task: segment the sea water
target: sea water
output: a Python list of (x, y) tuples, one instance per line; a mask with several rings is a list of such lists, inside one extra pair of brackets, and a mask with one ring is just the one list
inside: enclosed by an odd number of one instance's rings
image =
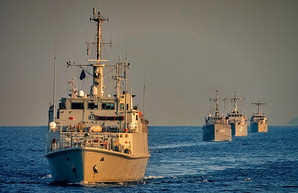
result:
[(79, 184), (56, 184), (52, 183), (49, 166), (45, 157), (46, 135), (47, 127), (0, 127), (0, 192), (162, 192), (261, 192), (298, 192), (298, 127), (282, 126), (269, 126), (269, 133), (250, 133), (245, 137), (235, 137), (229, 142), (202, 142), (202, 127), (192, 127), (174, 126), (167, 127), (151, 126), (149, 130), (149, 149), (151, 156), (148, 162), (147, 170), (143, 181), (136, 183), (98, 184), (85, 185)]

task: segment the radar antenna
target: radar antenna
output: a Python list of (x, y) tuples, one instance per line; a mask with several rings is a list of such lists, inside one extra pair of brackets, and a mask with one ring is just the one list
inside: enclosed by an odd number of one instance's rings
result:
[(251, 103), (255, 105), (256, 105), (258, 110), (257, 113), (257, 114), (261, 114), (261, 105), (265, 105), (267, 103), (261, 102), (259, 99), (258, 102)]

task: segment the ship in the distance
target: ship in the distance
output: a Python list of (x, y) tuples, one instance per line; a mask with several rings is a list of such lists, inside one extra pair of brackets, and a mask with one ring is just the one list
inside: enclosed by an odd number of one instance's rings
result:
[[(73, 66), (77, 66), (84, 69), (81, 74), (80, 79), (86, 78), (86, 73), (91, 74), (93, 81), (90, 94), (86, 94), (82, 91), (72, 87), (69, 97), (61, 98), (56, 114), (55, 105), (51, 105), (49, 109), (49, 124), (46, 155), (49, 164), (53, 182), (77, 182), (81, 183), (114, 182), (126, 182), (143, 180), (149, 156), (148, 149), (148, 122), (144, 117), (142, 113), (137, 107), (133, 105), (133, 99), (134, 95), (128, 91), (127, 78), (128, 68), (129, 64), (126, 59), (120, 61), (113, 65), (106, 64), (107, 60), (101, 59), (101, 47), (105, 44), (102, 40), (102, 23), (109, 20), (94, 9), (91, 20), (97, 23), (97, 39), (96, 43), (88, 43), (96, 46), (96, 59), (87, 60), (94, 64), (77, 65), (72, 62), (68, 62), (68, 67)], [(104, 93), (104, 76), (113, 70), (114, 70), (113, 78), (115, 81), (115, 88), (114, 95), (108, 95)], [(89, 65), (93, 71), (89, 73), (86, 69)], [(110, 69), (104, 70), (105, 66)]]
[(261, 111), (261, 105), (267, 104), (259, 101), (261, 100), (257, 101), (259, 102), (251, 103), (257, 106), (257, 112), (253, 114), (250, 120), (250, 131), (253, 132), (268, 132), (268, 119)]
[(214, 116), (212, 116), (210, 111), (209, 116), (205, 118), (205, 124), (202, 129), (203, 129), (203, 141), (231, 141), (232, 139), (231, 131), (231, 127), (228, 123), (228, 119), (224, 116), (220, 116), (219, 109), (219, 101), (220, 99), (218, 94), (218, 90), (216, 90), (216, 95), (214, 98), (210, 98), (210, 102), (211, 101), (215, 103), (215, 109)]
[(238, 106), (237, 104), (238, 100), (245, 99), (243, 98), (237, 97), (237, 92), (235, 92), (234, 97), (230, 99), (233, 104), (233, 110), (228, 113), (227, 115), (229, 124), (231, 125), (232, 132), (232, 136), (247, 136), (248, 132), (247, 125), (247, 120), (246, 116), (242, 113), (238, 111)]

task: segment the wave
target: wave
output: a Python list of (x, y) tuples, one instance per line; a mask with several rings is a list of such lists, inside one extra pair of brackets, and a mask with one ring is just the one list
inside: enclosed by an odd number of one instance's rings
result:
[(188, 147), (195, 146), (198, 144), (196, 143), (182, 143), (180, 144), (171, 144), (161, 145), (154, 147), (154, 145), (151, 149), (150, 147), (151, 150), (162, 149), (168, 149), (182, 147)]
[(52, 175), (51, 174), (47, 174), (46, 176), (41, 177), (41, 179), (51, 179), (52, 177)]
[(151, 175), (143, 178), (148, 179), (158, 179), (167, 178), (164, 176), (151, 176)]

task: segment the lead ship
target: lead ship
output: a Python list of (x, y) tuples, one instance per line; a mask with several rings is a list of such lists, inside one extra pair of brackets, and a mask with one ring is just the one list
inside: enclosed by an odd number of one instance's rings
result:
[(232, 139), (231, 132), (231, 128), (226, 117), (224, 116), (220, 116), (219, 111), (219, 106), (218, 101), (219, 103), (219, 97), (217, 89), (216, 92), (216, 97), (214, 98), (210, 98), (210, 102), (211, 101), (215, 103), (215, 114), (213, 118), (210, 111), (210, 113), (209, 116), (205, 118), (205, 124), (202, 129), (203, 129), (203, 141), (231, 141)]
[[(83, 69), (86, 66), (91, 66), (94, 72), (89, 74), (93, 77), (93, 85), (91, 85), (91, 92), (88, 96), (82, 91), (73, 88), (69, 97), (65, 98), (61, 98), (56, 118), (55, 116), (55, 105), (51, 105), (49, 109), (49, 126), (46, 152), (46, 157), (49, 163), (53, 182), (77, 182), (81, 183), (116, 182), (123, 182), (138, 181), (143, 179), (149, 157), (148, 148), (148, 137), (147, 128), (148, 122), (137, 108), (133, 106), (133, 95), (127, 91), (127, 69), (129, 64), (126, 59), (114, 65), (107, 65), (103, 63), (108, 60), (102, 60), (100, 51), (103, 44), (102, 39), (102, 23), (109, 20), (94, 9), (91, 20), (97, 22), (97, 42), (87, 44), (92, 44), (96, 45), (96, 60), (87, 60), (95, 64), (77, 65), (68, 61), (68, 67), (73, 66), (78, 66)], [(112, 67), (116, 72), (114, 78), (116, 85), (116, 91), (114, 96), (104, 95), (104, 67)], [(86, 76), (82, 71), (80, 79)]]
[(251, 103), (257, 106), (257, 113), (254, 113), (250, 120), (250, 131), (253, 132), (268, 132), (268, 121), (267, 117), (265, 117), (264, 113), (261, 112), (261, 105), (265, 105), (267, 103), (263, 103), (259, 101), (255, 103)]
[(232, 132), (232, 136), (246, 136), (248, 135), (247, 120), (246, 116), (240, 112), (238, 110), (237, 105), (237, 101), (245, 98), (241, 98), (237, 97), (237, 95), (235, 91), (234, 97), (230, 99), (234, 106), (232, 111), (227, 114), (229, 124), (231, 125)]

